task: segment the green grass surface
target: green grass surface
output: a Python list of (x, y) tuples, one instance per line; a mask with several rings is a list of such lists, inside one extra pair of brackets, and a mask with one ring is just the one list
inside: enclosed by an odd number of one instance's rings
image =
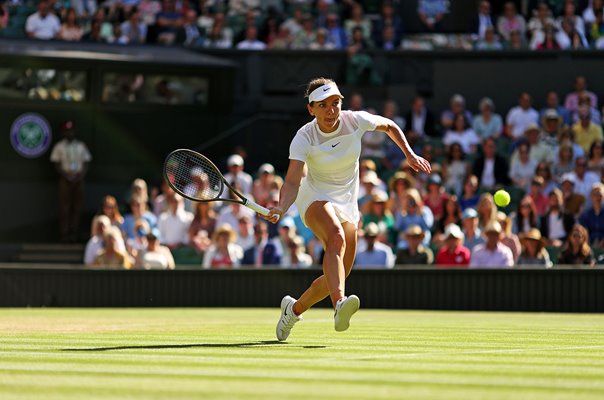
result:
[(274, 329), (280, 310), (276, 309), (0, 309), (0, 399), (165, 398), (320, 399), (386, 398), (481, 399), (604, 399), (604, 315), (590, 315), (433, 312), (362, 310), (354, 317), (351, 329), (343, 333), (334, 332), (331, 310), (312, 309), (294, 329), (287, 343), (274, 342)]

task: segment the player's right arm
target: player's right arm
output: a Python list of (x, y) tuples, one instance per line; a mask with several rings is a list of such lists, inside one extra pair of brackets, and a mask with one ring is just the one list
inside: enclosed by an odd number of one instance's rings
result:
[(275, 224), (278, 220), (276, 216), (280, 219), (295, 201), (299, 190), (300, 184), (304, 174), (305, 163), (303, 161), (291, 159), (286, 176), (280, 192), (279, 202), (278, 206), (270, 209), (269, 215), (265, 219)]

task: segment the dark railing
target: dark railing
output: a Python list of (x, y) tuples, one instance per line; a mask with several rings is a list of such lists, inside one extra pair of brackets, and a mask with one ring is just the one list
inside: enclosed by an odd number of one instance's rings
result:
[[(272, 269), (144, 271), (102, 270), (86, 270), (79, 268), (18, 267), (13, 265), (0, 268), (0, 307), (47, 306), (70, 307), (277, 307), (284, 294), (298, 296), (320, 273), (319, 269), (302, 270)], [(359, 294), (364, 308), (467, 310), (571, 312), (604, 312), (604, 270), (591, 269), (587, 270), (560, 269), (548, 270), (465, 270), (427, 269), (419, 267), (412, 269), (390, 270), (354, 270), (345, 284), (347, 292)]]

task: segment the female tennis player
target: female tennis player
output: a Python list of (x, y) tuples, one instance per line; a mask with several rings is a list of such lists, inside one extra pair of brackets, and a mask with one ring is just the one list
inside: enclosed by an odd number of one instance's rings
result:
[(413, 152), (401, 130), (392, 120), (365, 112), (341, 111), (343, 97), (332, 79), (318, 78), (309, 82), (306, 92), (308, 113), (315, 118), (299, 129), (290, 145), (289, 166), (277, 206), (269, 209), (269, 215), (264, 218), (275, 224), (295, 201), (301, 218), (323, 244), (325, 251), (323, 262), (323, 272), (297, 300), (288, 295), (281, 301), (281, 316), (275, 332), (279, 341), (286, 340), (294, 324), (301, 319), (300, 315), (312, 306), (329, 295), (335, 310), (334, 319), (336, 332), (348, 329), (350, 319), (360, 306), (359, 298), (354, 295), (345, 297), (345, 279), (351, 271), (356, 253), (357, 229), (360, 216), (357, 204), (359, 185), (359, 159), (361, 148), (361, 138), (366, 131), (381, 131), (386, 133), (403, 151), (414, 170), (430, 173), (431, 169), (429, 162)]

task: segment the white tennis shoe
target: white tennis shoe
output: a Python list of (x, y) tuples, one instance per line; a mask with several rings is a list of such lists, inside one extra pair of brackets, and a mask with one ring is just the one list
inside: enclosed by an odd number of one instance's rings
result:
[(347, 330), (349, 328), (350, 322), (351, 317), (357, 312), (360, 306), (360, 299), (355, 295), (350, 295), (352, 296), (344, 297), (338, 300), (336, 304), (334, 318), (334, 322), (335, 330), (339, 332)]
[(288, 295), (287, 295), (282, 299), (281, 306), (281, 316), (277, 325), (276, 330), (276, 336), (279, 341), (283, 341), (287, 339), (295, 323), (301, 320), (303, 317), (296, 316), (293, 310), (293, 306), (297, 300)]

